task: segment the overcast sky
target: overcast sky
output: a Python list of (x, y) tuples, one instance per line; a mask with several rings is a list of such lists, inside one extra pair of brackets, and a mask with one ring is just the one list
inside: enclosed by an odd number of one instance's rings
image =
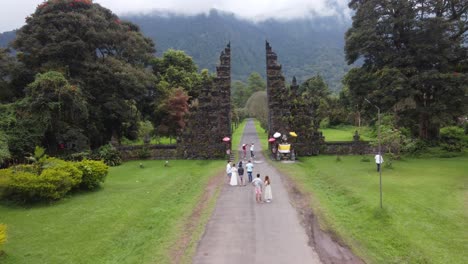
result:
[[(283, 19), (309, 16), (313, 14), (317, 16), (325, 16), (348, 15), (349, 11), (347, 6), (348, 0), (94, 0), (94, 2), (112, 10), (116, 14), (121, 14), (131, 12), (138, 12), (147, 13), (153, 10), (168, 11), (184, 14), (196, 14), (209, 11), (208, 10), (213, 8), (234, 13), (242, 17), (254, 20), (263, 20), (269, 18), (274, 18)], [(42, 3), (44, 0), (0, 0), (0, 32), (12, 30), (21, 27), (24, 23), (26, 17), (33, 13), (38, 4)]]

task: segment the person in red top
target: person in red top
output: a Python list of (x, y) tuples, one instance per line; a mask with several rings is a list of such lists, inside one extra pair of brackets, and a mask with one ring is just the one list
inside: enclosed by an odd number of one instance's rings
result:
[(244, 144), (242, 145), (243, 155), (243, 159), (246, 159), (246, 148), (247, 148), (246, 144)]

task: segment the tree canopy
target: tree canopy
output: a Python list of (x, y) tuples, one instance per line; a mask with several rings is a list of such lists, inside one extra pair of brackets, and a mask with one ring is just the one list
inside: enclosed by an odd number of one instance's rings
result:
[(346, 58), (349, 64), (362, 60), (362, 66), (350, 71), (345, 78), (345, 84), (349, 87), (349, 91), (361, 108), (372, 108), (364, 103), (364, 97), (381, 107), (383, 111), (392, 111), (399, 116), (399, 123), (408, 127), (421, 138), (428, 139), (436, 137), (440, 126), (452, 122), (455, 118), (467, 113), (468, 53), (467, 38), (468, 2), (455, 0), (439, 1), (422, 1), (416, 0), (394, 1), (375, 0), (371, 1), (351, 0), (349, 6), (354, 10), (353, 25), (346, 33)]

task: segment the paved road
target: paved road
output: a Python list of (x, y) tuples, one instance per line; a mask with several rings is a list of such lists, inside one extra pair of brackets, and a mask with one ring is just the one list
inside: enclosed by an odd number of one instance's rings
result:
[(263, 180), (265, 175), (270, 176), (273, 196), (273, 203), (256, 204), (253, 186), (237, 187), (229, 186), (226, 181), (212, 216), (207, 225), (205, 232), (198, 246), (193, 263), (210, 264), (220, 264), (239, 263), (244, 264), (265, 263), (269, 264), (282, 263), (320, 263), (319, 257), (312, 247), (308, 246), (308, 238), (304, 229), (300, 224), (297, 213), (290, 203), (287, 192), (281, 180), (281, 175), (271, 166), (265, 160), (261, 153), (260, 145), (253, 121), (249, 120), (247, 124), (243, 136), (242, 143), (255, 143), (254, 177), (259, 172)]

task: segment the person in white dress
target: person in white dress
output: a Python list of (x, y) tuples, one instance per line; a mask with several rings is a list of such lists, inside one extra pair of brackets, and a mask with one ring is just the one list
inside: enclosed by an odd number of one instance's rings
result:
[(233, 186), (237, 186), (238, 184), (238, 171), (235, 165), (233, 165), (230, 170), (231, 174), (230, 181), (230, 185)]
[(269, 176), (265, 176), (264, 185), (265, 185), (264, 190), (264, 200), (268, 203), (272, 201), (273, 197), (272, 198), (271, 182), (269, 178)]

